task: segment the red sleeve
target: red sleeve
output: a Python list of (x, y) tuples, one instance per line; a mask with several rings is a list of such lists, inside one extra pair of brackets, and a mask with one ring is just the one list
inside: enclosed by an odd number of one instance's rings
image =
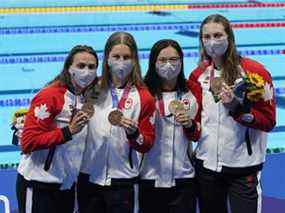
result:
[(189, 81), (192, 81), (200, 85), (199, 81), (198, 80), (199, 76), (203, 73), (205, 69), (203, 69), (203, 68), (199, 66), (200, 67), (195, 68), (191, 73), (189, 77)]
[(60, 128), (56, 127), (54, 119), (56, 115), (60, 112), (63, 105), (63, 98), (61, 94), (57, 94), (55, 90), (51, 88), (45, 88), (36, 95), (32, 102), (29, 110), (26, 117), (23, 131), (22, 140), (22, 149), (23, 153), (30, 153), (30, 152), (42, 149), (47, 149), (63, 143), (65, 142), (64, 137), (64, 131)]
[(242, 63), (242, 67), (244, 68), (245, 72), (253, 72), (258, 74), (263, 77), (266, 86), (265, 90), (268, 95), (267, 94), (266, 100), (262, 100), (253, 103), (251, 109), (250, 108), (250, 113), (254, 115), (254, 121), (250, 123), (245, 122), (241, 120), (241, 115), (242, 117), (243, 111), (238, 113), (233, 116), (235, 120), (245, 126), (267, 132), (271, 131), (274, 127), (276, 123), (276, 107), (274, 91), (274, 87), (273, 87), (271, 75), (269, 73), (262, 65), (248, 59)]
[(182, 128), (184, 129), (184, 133), (188, 139), (192, 141), (196, 141), (198, 140), (200, 136), (201, 130), (200, 125), (201, 127), (201, 119), (202, 101), (202, 89), (200, 85), (192, 80), (187, 81), (188, 87), (194, 96), (195, 97), (198, 108), (197, 112), (195, 116), (194, 120), (192, 120), (193, 124), (190, 128)]
[(141, 103), (141, 110), (138, 122), (138, 130), (135, 134), (131, 135), (127, 135), (127, 137), (129, 141), (130, 146), (139, 152), (144, 153), (150, 150), (153, 145), (155, 138), (155, 128), (154, 124), (155, 118), (155, 100), (145, 88), (138, 88), (139, 91)]

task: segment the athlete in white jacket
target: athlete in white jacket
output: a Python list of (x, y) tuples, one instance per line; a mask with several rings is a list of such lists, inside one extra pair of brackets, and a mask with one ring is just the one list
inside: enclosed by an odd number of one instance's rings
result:
[(72, 49), (65, 61), (63, 71), (47, 86), (40, 91), (33, 99), (28, 113), (26, 117), (24, 127), (21, 144), (23, 154), (18, 168), (17, 189), (17, 195), (20, 213), (28, 213), (49, 212), (60, 213), (64, 212), (68, 213), (72, 213), (74, 208), (75, 196), (74, 184), (77, 180), (82, 160), (87, 133), (87, 128), (86, 124), (90, 118), (89, 112), (81, 108), (86, 105), (87, 97), (85, 96), (87, 89), (91, 89), (96, 82), (96, 69), (98, 65), (98, 59), (96, 53), (91, 47), (78, 45)]
[[(242, 212), (253, 213), (261, 213), (261, 199), (260, 172), (265, 159), (267, 139), (267, 134), (275, 125), (275, 109), (274, 90), (271, 77), (267, 70), (262, 65), (255, 61), (241, 57), (237, 52), (234, 40), (234, 36), (229, 21), (224, 17), (220, 15), (211, 15), (204, 20), (201, 25), (200, 34), (201, 53), (200, 64), (191, 74), (190, 79), (200, 84), (202, 88), (203, 102), (203, 106), (201, 122), (201, 136), (198, 142), (196, 169), (196, 173), (199, 189), (199, 203), (201, 213), (217, 212), (222, 213), (228, 212), (227, 206), (228, 202), (232, 213), (238, 213)], [(259, 91), (256, 91), (256, 101), (249, 99), (249, 91), (241, 92), (245, 89), (234, 89), (241, 80), (242, 76), (253, 76), (257, 83), (264, 86), (263, 95), (258, 95)]]
[(192, 213), (196, 213), (196, 202), (194, 178), (195, 174), (191, 160), (192, 146), (192, 141), (197, 141), (200, 134), (201, 92), (200, 86), (192, 82), (187, 82), (184, 75), (183, 66), (183, 53), (181, 48), (177, 42), (166, 38), (155, 43), (151, 50), (149, 62), (149, 67), (145, 79), (146, 84), (151, 92), (156, 98), (156, 115), (155, 120), (156, 138), (153, 149), (145, 154), (140, 175), (139, 200), (140, 212), (144, 213), (155, 212)]

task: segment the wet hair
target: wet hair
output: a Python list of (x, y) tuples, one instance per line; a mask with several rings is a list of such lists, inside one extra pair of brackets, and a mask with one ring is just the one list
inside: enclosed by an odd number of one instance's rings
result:
[(162, 88), (162, 82), (163, 84), (161, 77), (157, 74), (156, 67), (157, 58), (162, 50), (168, 47), (170, 47), (174, 48), (177, 52), (179, 56), (181, 63), (181, 71), (178, 76), (177, 78), (176, 89), (178, 91), (185, 92), (188, 90), (186, 85), (186, 81), (184, 73), (183, 53), (182, 49), (179, 44), (175, 41), (170, 39), (163, 39), (155, 43), (151, 49), (148, 68), (144, 81), (145, 83), (152, 95), (161, 98)]
[(129, 82), (137, 86), (144, 86), (141, 75), (141, 70), (139, 62), (137, 45), (132, 35), (126, 32), (114, 32), (108, 39), (105, 46), (104, 51), (104, 55), (102, 67), (102, 71), (101, 88), (105, 90), (107, 90), (109, 86), (109, 82), (111, 81), (111, 77), (110, 68), (108, 64), (108, 61), (109, 55), (112, 50), (114, 46), (122, 44), (127, 46), (130, 48), (131, 54), (131, 58), (133, 62), (133, 68), (128, 80), (128, 82)]
[(238, 68), (238, 66), (240, 62), (240, 56), (237, 51), (236, 48), (234, 34), (231, 26), (229, 20), (224, 17), (224, 16), (218, 14), (214, 14), (205, 18), (202, 23), (200, 27), (199, 42), (200, 40), (200, 57), (199, 62), (201, 66), (205, 60), (210, 62), (212, 60), (210, 56), (206, 53), (203, 42), (202, 38), (203, 34), (203, 26), (209, 23), (215, 23), (220, 24), (223, 26), (228, 38), (228, 46), (227, 50), (223, 56), (222, 75), (222, 77), (228, 85), (232, 85), (236, 79), (240, 77), (240, 72)]

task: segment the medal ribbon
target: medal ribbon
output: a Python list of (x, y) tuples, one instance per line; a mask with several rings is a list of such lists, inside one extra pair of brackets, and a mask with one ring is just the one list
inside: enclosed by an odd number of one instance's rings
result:
[(131, 89), (131, 85), (129, 84), (128, 83), (124, 89), (122, 96), (120, 100), (118, 100), (118, 97), (116, 93), (114, 85), (111, 82), (111, 88), (112, 104), (113, 108), (115, 108), (122, 109), (124, 106), (129, 94)]
[[(161, 98), (156, 100), (156, 105), (159, 111), (161, 117), (165, 117), (164, 103), (163, 98), (162, 96)], [(180, 91), (177, 91), (176, 94), (176, 98), (175, 100), (179, 99), (180, 100), (181, 100), (182, 94)]]

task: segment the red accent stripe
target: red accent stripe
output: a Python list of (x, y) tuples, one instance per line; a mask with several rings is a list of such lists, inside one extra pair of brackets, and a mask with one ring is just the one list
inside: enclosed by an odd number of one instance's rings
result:
[(282, 54), (285, 54), (285, 48), (283, 51), (282, 49)]
[(280, 22), (278, 23), (274, 22), (270, 22), (268, 23), (265, 22), (261, 23), (244, 23), (232, 24), (232, 27), (235, 28), (257, 28), (274, 27), (285, 27), (285, 22)]
[(276, 7), (285, 7), (285, 3), (245, 3), (243, 4), (204, 4), (192, 5), (188, 5), (188, 9), (207, 9), (224, 8), (259, 8)]

